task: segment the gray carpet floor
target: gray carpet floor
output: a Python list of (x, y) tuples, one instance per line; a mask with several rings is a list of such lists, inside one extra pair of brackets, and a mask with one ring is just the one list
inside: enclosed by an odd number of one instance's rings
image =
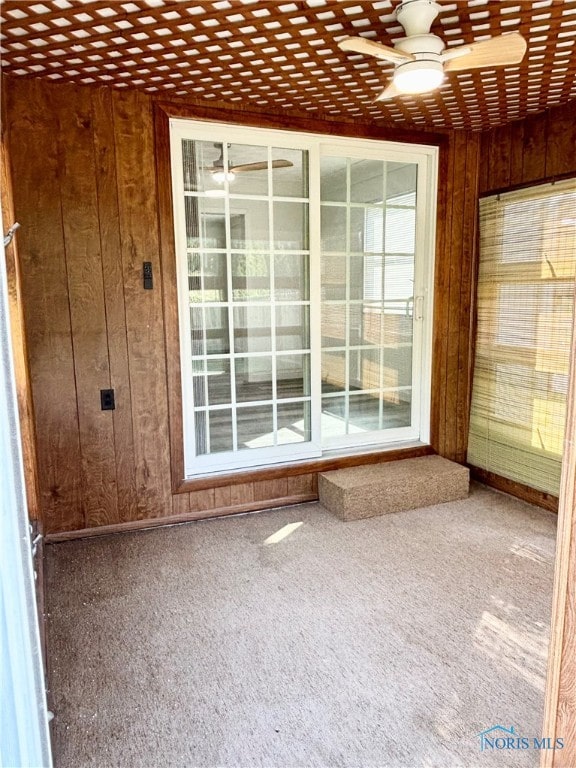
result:
[(377, 767), (434, 768), (538, 765), (538, 751), (481, 752), (478, 733), (494, 725), (513, 726), (520, 737), (540, 736), (551, 602), (556, 516), (474, 484), (468, 500), (344, 524), (316, 503), (148, 531), (52, 545), (47, 548), (47, 580), (49, 603), (49, 676), (55, 716), (53, 727), (56, 768), (210, 768)]

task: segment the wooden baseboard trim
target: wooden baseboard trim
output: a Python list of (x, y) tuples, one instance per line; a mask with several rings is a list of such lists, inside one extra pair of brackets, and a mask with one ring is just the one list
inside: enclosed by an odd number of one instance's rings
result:
[(552, 495), (538, 490), (488, 471), (469, 465), (471, 476), (474, 479), (497, 490), (504, 492), (535, 505), (553, 512), (558, 512), (558, 497)]
[(85, 538), (115, 534), (125, 532), (131, 532), (218, 517), (250, 512), (262, 511), (280, 507), (319, 500), (317, 494), (307, 493), (268, 500), (261, 500), (233, 506), (190, 512), (186, 514), (132, 521), (109, 525), (50, 534), (46, 534), (45, 541), (49, 544), (63, 542), (81, 538)]

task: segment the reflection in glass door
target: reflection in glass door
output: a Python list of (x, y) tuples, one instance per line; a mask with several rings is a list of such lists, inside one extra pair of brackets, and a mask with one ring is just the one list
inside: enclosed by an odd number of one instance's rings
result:
[(325, 155), (321, 161), (322, 301), (322, 440), (325, 447), (351, 445), (373, 439), (373, 433), (384, 430), (402, 435), (402, 429), (413, 428), (412, 390), (414, 323), (414, 292), (416, 228), (416, 194), (417, 164)]
[(312, 446), (311, 387), (310, 276), (308, 173), (308, 154), (306, 150), (277, 146), (197, 140), (182, 137), (176, 146), (181, 159), (181, 222), (176, 234), (185, 239), (187, 258), (187, 284), (186, 299), (189, 310), (190, 374), (191, 387), (184, 395), (192, 401), (185, 404), (193, 425), (195, 467), (232, 467), (266, 462), (276, 456), (289, 458), (318, 454), (318, 448)]

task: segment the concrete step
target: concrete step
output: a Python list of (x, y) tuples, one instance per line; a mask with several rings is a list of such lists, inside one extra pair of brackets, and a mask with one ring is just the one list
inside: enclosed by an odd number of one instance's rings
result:
[(322, 505), (345, 521), (360, 519), (418, 508), (466, 498), (469, 491), (469, 469), (439, 456), (432, 455), (371, 465), (358, 466), (327, 472), (319, 475), (319, 499)]

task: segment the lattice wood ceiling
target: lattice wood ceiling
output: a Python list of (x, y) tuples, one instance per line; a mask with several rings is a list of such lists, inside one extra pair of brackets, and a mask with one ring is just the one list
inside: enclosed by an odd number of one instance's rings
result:
[(108, 1), (94, 0), (43, 0), (39, 2), (4, 1), (0, 8), (2, 31), (2, 70), (10, 75), (46, 78), (54, 81), (141, 89), (152, 94), (163, 94), (234, 105), (241, 103), (266, 111), (290, 110), (295, 113), (376, 123), (397, 122), (419, 127), (483, 129), (508, 122), (576, 98), (576, 0), (522, 0), (441, 2), (442, 10), (432, 29), (451, 47), (516, 30), (522, 32), (528, 43), (528, 52), (520, 66), (449, 74), (439, 91), (421, 97), (404, 96), (388, 102), (373, 103), (392, 73), (392, 67), (375, 59), (341, 52), (336, 43), (346, 35), (360, 35), (389, 44), (405, 33), (392, 14), (399, 0), (330, 0), (203, 0), (199, 2), (159, 0)]

